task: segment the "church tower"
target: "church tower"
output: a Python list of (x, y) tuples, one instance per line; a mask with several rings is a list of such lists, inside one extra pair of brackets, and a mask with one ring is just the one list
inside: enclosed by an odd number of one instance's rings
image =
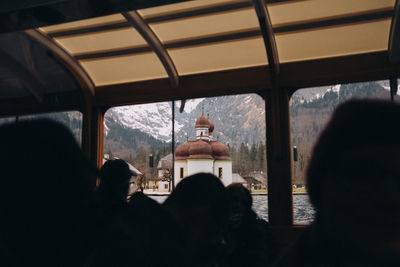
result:
[(218, 141), (214, 141), (213, 138), (214, 124), (202, 113), (200, 117), (198, 117), (195, 124), (196, 134), (196, 141), (187, 141), (176, 148), (175, 153), (174, 171), (175, 185), (176, 185), (183, 179), (188, 176), (201, 172), (211, 173), (220, 178), (224, 185), (226, 186), (232, 183), (232, 162), (230, 158), (229, 148), (224, 144)]

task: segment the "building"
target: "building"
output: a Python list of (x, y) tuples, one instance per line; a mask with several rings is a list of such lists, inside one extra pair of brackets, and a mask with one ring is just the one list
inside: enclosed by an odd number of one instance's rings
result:
[(232, 162), (230, 156), (229, 148), (224, 144), (218, 141), (213, 141), (213, 136), (214, 124), (202, 114), (196, 121), (195, 127), (196, 129), (196, 141), (188, 141), (178, 146), (175, 151), (174, 174), (174, 181), (176, 186), (183, 178), (201, 172), (211, 173), (220, 178), (225, 186), (232, 183)]
[(160, 159), (157, 166), (158, 180), (158, 190), (162, 192), (169, 192), (170, 190), (170, 174), (172, 171), (172, 153), (171, 153), (166, 156)]

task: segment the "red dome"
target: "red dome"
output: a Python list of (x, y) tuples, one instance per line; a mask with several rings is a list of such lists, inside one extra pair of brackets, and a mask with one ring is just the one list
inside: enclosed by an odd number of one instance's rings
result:
[(188, 141), (178, 146), (175, 151), (175, 155), (177, 160), (183, 160), (189, 157), (189, 150), (191, 141)]
[(210, 133), (212, 133), (214, 129), (214, 124), (209, 120), (210, 125), (209, 130)]
[(209, 143), (200, 139), (193, 142), (191, 142), (189, 150), (189, 159), (212, 159), (212, 149)]
[(195, 126), (197, 128), (209, 128), (210, 126), (210, 122), (204, 115), (203, 113), (201, 116), (197, 118)]
[(230, 160), (230, 155), (229, 148), (225, 145), (221, 143), (218, 141), (214, 141), (212, 142), (211, 143), (212, 153), (214, 158), (217, 160)]

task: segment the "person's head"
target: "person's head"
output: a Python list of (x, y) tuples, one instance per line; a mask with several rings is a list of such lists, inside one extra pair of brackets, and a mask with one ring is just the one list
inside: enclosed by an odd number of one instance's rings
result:
[(360, 252), (370, 256), (390, 258), (390, 255), (400, 254), (400, 126), (398, 122), (400, 118), (400, 106), (389, 102), (365, 100), (347, 102), (338, 108), (317, 142), (307, 172), (307, 181), (310, 198), (316, 210), (316, 223), (322, 234), (326, 237)]
[(97, 170), (85, 157), (71, 132), (65, 127), (58, 123), (45, 119), (40, 120), (26, 121), (0, 126), (0, 145), (2, 152), (0, 156), (0, 211), (1, 215), (0, 226), (0, 240), (16, 260), (15, 265), (38, 264), (42, 266), (51, 265), (73, 265), (84, 258), (89, 247), (88, 242), (91, 224), (90, 204), (97, 174)]
[(211, 174), (203, 173), (199, 173), (183, 179), (171, 194), (164, 204), (174, 215), (184, 229), (188, 245), (193, 253), (204, 253), (209, 252), (210, 254), (214, 253), (213, 249), (219, 245), (222, 230), (227, 221), (227, 201), (225, 189), (222, 183), (218, 178)]
[[(172, 216), (162, 205), (140, 192), (136, 192), (132, 196), (127, 206), (116, 213), (105, 235), (104, 241), (100, 243), (99, 247), (94, 256), (92, 264), (93, 267), (126, 266), (187, 266), (185, 261), (186, 259), (185, 246), (182, 233)], [(178, 252), (180, 253), (179, 257), (172, 256)]]
[(108, 193), (114, 197), (125, 201), (126, 199), (130, 184), (130, 178), (136, 174), (131, 171), (128, 164), (124, 160), (120, 159), (112, 159), (106, 161), (102, 167), (100, 171), (100, 190)]
[(226, 189), (229, 207), (229, 217), (230, 223), (234, 225), (239, 226), (244, 218), (252, 218), (252, 219), (256, 217), (256, 215), (252, 209), (252, 198), (251, 194), (248, 189), (245, 188), (242, 184), (238, 183), (234, 183), (229, 185)]

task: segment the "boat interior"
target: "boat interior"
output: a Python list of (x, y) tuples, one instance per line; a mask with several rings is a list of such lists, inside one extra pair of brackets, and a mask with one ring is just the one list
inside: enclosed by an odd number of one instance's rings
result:
[[(293, 221), (292, 181), (293, 173), (293, 157), (291, 140), (289, 103), (291, 95), (302, 88), (348, 83), (382, 80), (396, 81), (400, 70), (400, 32), (399, 3), (395, 0), (202, 0), (189, 1), (169, 0), (106, 0), (102, 1), (84, 0), (49, 0), (19, 1), (3, 0), (0, 4), (1, 19), (0, 34), (0, 116), (7, 117), (61, 111), (80, 111), (83, 117), (82, 136), (82, 147), (88, 157), (100, 167), (102, 163), (104, 113), (111, 107), (167, 101), (182, 101), (193, 98), (253, 93), (260, 95), (265, 101), (265, 110), (268, 177), (268, 201), (269, 223), (280, 243), (288, 244), (301, 233), (305, 226)], [(397, 86), (392, 86), (391, 94), (396, 94)]]

